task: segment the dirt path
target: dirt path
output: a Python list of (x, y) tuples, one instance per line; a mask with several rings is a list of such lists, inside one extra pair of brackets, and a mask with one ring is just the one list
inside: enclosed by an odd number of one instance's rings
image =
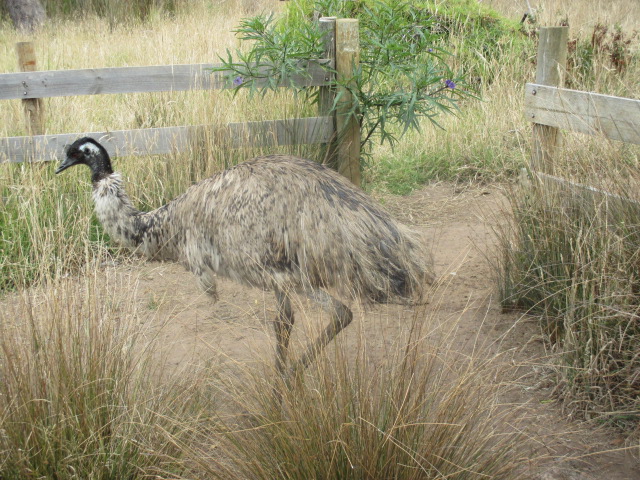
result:
[[(465, 355), (480, 351), (489, 356), (498, 354), (512, 366), (507, 382), (516, 386), (503, 401), (526, 405), (525, 432), (539, 447), (529, 478), (541, 480), (601, 479), (618, 480), (640, 478), (640, 464), (628, 453), (621, 450), (625, 440), (611, 432), (597, 431), (567, 417), (555, 400), (548, 365), (550, 358), (544, 347), (536, 320), (513, 313), (502, 313), (498, 304), (493, 273), (487, 260), (497, 253), (493, 229), (505, 204), (500, 187), (470, 187), (465, 189), (446, 184), (428, 186), (408, 197), (380, 198), (395, 216), (423, 231), (431, 242), (436, 271), (442, 284), (434, 301), (427, 308), (432, 319), (455, 324), (454, 348)], [(220, 301), (214, 304), (208, 296), (199, 290), (194, 279), (178, 265), (151, 263), (107, 267), (108, 274), (129, 277), (135, 287), (136, 302), (141, 318), (156, 325), (163, 349), (161, 354), (169, 369), (213, 360), (231, 368), (239, 363), (258, 362), (273, 358), (274, 343), (271, 320), (275, 314), (273, 294), (242, 287), (223, 280), (219, 284)], [(366, 333), (369, 355), (382, 355), (406, 333), (406, 321), (413, 313), (409, 307), (381, 306), (365, 312), (354, 308), (355, 322), (341, 336), (341, 342), (355, 342)], [(325, 321), (320, 311), (299, 298), (294, 306), (297, 316), (291, 346), (292, 352), (299, 352), (315, 327)]]
[[(541, 446), (537, 454), (548, 458), (532, 468), (531, 477), (540, 480), (563, 479), (600, 479), (619, 480), (640, 478), (640, 465), (628, 453), (619, 451), (624, 441), (612, 432), (597, 431), (565, 416), (554, 398), (551, 379), (545, 366), (550, 360), (544, 348), (536, 321), (514, 313), (502, 314), (495, 292), (495, 280), (487, 259), (496, 254), (493, 230), (505, 201), (499, 187), (461, 189), (447, 184), (426, 187), (408, 197), (381, 199), (395, 216), (423, 231), (431, 241), (436, 272), (444, 285), (431, 314), (441, 321), (456, 322), (455, 347), (464, 353), (482, 348), (489, 354), (502, 353), (513, 364), (512, 381), (517, 387), (505, 401), (527, 405), (527, 433)], [(168, 363), (177, 367), (215, 357), (220, 362), (253, 362), (272, 357), (274, 345), (271, 322), (275, 312), (275, 303), (270, 293), (244, 288), (223, 280), (220, 285), (220, 301), (214, 305), (196, 286), (195, 281), (177, 265), (144, 264), (132, 271), (131, 275), (139, 275), (138, 293), (141, 307), (153, 311), (157, 322), (161, 318), (164, 325), (161, 333)], [(402, 334), (402, 318), (410, 318), (411, 309), (395, 306), (384, 306), (365, 312), (355, 309), (355, 323), (343, 334), (345, 342), (354, 341), (364, 332), (375, 340), (368, 342), (370, 355), (382, 355)], [(323, 323), (322, 313), (303, 300), (298, 300), (297, 316), (291, 350), (299, 351), (314, 326)]]

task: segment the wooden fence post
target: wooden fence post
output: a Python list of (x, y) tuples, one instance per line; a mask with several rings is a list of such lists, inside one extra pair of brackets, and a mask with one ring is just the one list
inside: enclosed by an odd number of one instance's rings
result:
[[(23, 108), (25, 113), (28, 135), (41, 135), (44, 133), (43, 108), (43, 100), (39, 98), (22, 99)], [(33, 44), (30, 42), (20, 42), (16, 44), (16, 50), (18, 58), (19, 67), (22, 72), (36, 71), (36, 59)]]
[[(335, 39), (336, 17), (321, 17), (319, 20), (319, 26), (320, 30), (323, 34), (323, 57), (333, 59), (335, 69), (335, 58), (336, 54)], [(318, 115), (322, 117), (331, 115), (331, 119), (333, 130), (335, 133), (336, 127), (335, 116), (331, 114), (335, 100), (335, 89), (330, 86), (319, 86), (318, 109)], [(334, 138), (329, 143), (322, 145), (325, 147), (324, 162), (333, 168), (337, 170), (336, 147), (336, 139), (334, 133)], [(328, 72), (325, 81), (330, 80)]]
[[(563, 75), (566, 68), (568, 32), (568, 27), (546, 27), (540, 29), (537, 57), (536, 84), (563, 87)], [(560, 146), (561, 136), (559, 128), (533, 123), (533, 135), (531, 165), (531, 170), (553, 174), (553, 159), (554, 150)]]
[[(352, 181), (355, 185), (360, 186), (361, 182), (360, 161), (360, 126), (357, 118), (353, 113), (353, 97), (347, 88), (342, 87), (339, 92), (339, 101), (336, 114), (336, 129), (338, 137), (337, 155), (338, 161), (338, 171)], [(338, 81), (352, 82), (355, 70), (359, 65), (359, 25), (357, 19), (337, 19), (336, 24), (336, 68)]]

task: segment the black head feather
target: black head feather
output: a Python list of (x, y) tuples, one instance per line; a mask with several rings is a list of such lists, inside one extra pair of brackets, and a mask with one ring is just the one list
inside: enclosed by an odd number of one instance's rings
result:
[(88, 137), (84, 137), (75, 141), (66, 148), (66, 157), (55, 171), (56, 174), (60, 173), (70, 167), (75, 165), (82, 164), (86, 165), (92, 170), (92, 181), (96, 182), (113, 173), (110, 158), (108, 153), (102, 145), (92, 138)]

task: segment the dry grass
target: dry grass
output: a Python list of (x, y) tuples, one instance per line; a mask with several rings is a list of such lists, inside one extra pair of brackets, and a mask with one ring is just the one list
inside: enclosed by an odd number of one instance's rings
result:
[[(338, 341), (332, 355), (324, 356), (305, 373), (291, 391), (279, 382), (275, 385), (283, 394), (283, 408), (272, 402), (272, 382), (255, 374), (232, 394), (252, 415), (251, 423), (224, 422), (222, 443), (229, 455), (229, 464), (216, 465), (213, 473), (221, 478), (385, 478), (408, 479), (453, 478), (518, 478), (531, 447), (517, 432), (514, 409), (499, 403), (506, 388), (499, 384), (501, 362), (465, 356), (451, 350), (442, 326), (435, 326), (433, 320), (419, 313), (412, 319), (405, 319), (412, 329), (406, 341), (389, 350), (386, 358), (373, 362), (369, 355), (364, 334), (358, 347), (347, 349)], [(455, 321), (444, 328), (455, 328)]]
[[(628, 428), (635, 428), (640, 414), (637, 354), (640, 336), (637, 328), (638, 296), (638, 249), (640, 245), (640, 211), (635, 187), (640, 179), (637, 167), (638, 150), (624, 145), (608, 146), (616, 153), (603, 164), (598, 140), (586, 141), (588, 148), (572, 148), (558, 158), (558, 170), (575, 182), (612, 194), (608, 195), (531, 180), (531, 184), (515, 188), (509, 193), (510, 209), (499, 235), (503, 251), (499, 274), (503, 305), (507, 308), (520, 308), (541, 316), (552, 348), (559, 352), (561, 358), (557, 369), (559, 389), (565, 396), (567, 408), (589, 418), (595, 418)], [(635, 155), (636, 161), (631, 165), (627, 160)]]
[[(612, 197), (559, 190), (551, 185), (534, 182), (529, 187), (513, 189), (508, 196), (511, 205), (506, 224), (499, 234), (503, 247), (502, 265), (498, 268), (503, 304), (508, 308), (521, 308), (541, 316), (547, 329), (549, 345), (561, 355), (557, 366), (558, 391), (563, 394), (566, 407), (573, 412), (632, 430), (636, 429), (640, 411), (637, 386), (637, 366), (638, 333), (635, 326), (638, 304), (636, 287), (638, 231), (639, 221), (637, 203), (619, 201)], [(640, 26), (632, 2), (558, 2), (530, 2), (537, 12), (537, 20), (544, 25), (557, 25), (567, 20), (570, 27), (569, 69), (565, 80), (572, 88), (639, 98), (638, 38), (633, 35)], [(637, 146), (612, 142), (602, 138), (566, 132), (561, 149), (556, 152), (551, 173), (626, 198), (638, 199), (636, 191), (640, 150)], [(624, 68), (619, 72), (611, 53), (622, 47), (625, 58)], [(489, 2), (514, 14), (514, 6), (506, 2)], [(616, 26), (621, 30), (620, 40), (615, 39)]]
[[(42, 288), (17, 294), (5, 301), (0, 319), (0, 470), (2, 479), (57, 478), (146, 478), (150, 475), (175, 475), (187, 471), (177, 444), (192, 439), (205, 411), (211, 411), (210, 401), (204, 401), (205, 388), (199, 378), (187, 373), (156, 383), (152, 379), (161, 377), (161, 365), (152, 362), (156, 333), (143, 324), (135, 308), (134, 289), (106, 281), (99, 275), (75, 279), (53, 280)], [(112, 290), (133, 292), (115, 297), (109, 294)]]
[[(149, 346), (136, 325), (131, 299), (113, 299), (89, 280), (72, 287), (59, 278), (83, 265), (89, 278), (103, 259), (112, 254), (92, 218), (88, 181), (81, 172), (54, 179), (51, 165), (0, 165), (0, 288), (18, 288), (20, 301), (15, 309), (2, 315), (0, 345), (0, 466), (3, 478), (37, 478), (57, 467), (71, 478), (134, 477), (149, 474), (169, 474), (191, 478), (285, 476), (289, 465), (299, 478), (318, 476), (433, 478), (446, 471), (453, 478), (478, 478), (489, 472), (500, 478), (516, 477), (519, 457), (507, 457), (504, 449), (514, 437), (502, 436), (490, 419), (509, 414), (499, 407), (500, 386), (494, 364), (471, 358), (452, 363), (446, 334), (442, 344), (428, 342), (420, 330), (380, 365), (371, 365), (362, 349), (355, 360), (337, 348), (334, 359), (324, 358), (292, 392), (285, 392), (285, 413), (269, 406), (272, 385), (255, 372), (244, 389), (223, 376), (215, 385), (231, 399), (249, 408), (257, 423), (245, 430), (210, 421), (218, 406), (201, 400), (212, 388), (190, 378), (172, 394), (148, 382), (150, 364), (142, 356)], [(121, 25), (94, 17), (53, 21), (31, 39), (16, 33), (6, 24), (0, 26), (0, 72), (17, 71), (13, 44), (26, 39), (35, 41), (39, 67), (45, 69), (208, 62), (238, 43), (230, 32), (244, 13), (283, 8), (274, 0), (234, 1), (193, 1), (191, 8), (169, 16), (155, 14), (139, 25)], [(523, 119), (522, 84), (532, 78), (534, 52), (521, 51), (516, 58), (485, 64), (494, 81), (482, 86), (483, 102), (464, 104), (462, 116), (444, 119), (445, 132), (429, 128), (410, 136), (395, 153), (383, 147), (374, 152), (374, 159), (396, 158), (407, 164), (409, 175), (431, 169), (427, 178), (494, 179), (512, 175), (527, 160), (530, 129)], [(218, 92), (192, 92), (46, 99), (47, 133), (209, 123), (300, 116), (309, 110), (284, 96), (256, 102)], [(158, 206), (186, 188), (189, 183), (259, 151), (230, 152), (206, 143), (181, 156), (116, 160), (116, 166), (132, 180), (131, 197), (144, 208)], [(626, 32), (640, 27), (633, 0), (601, 1), (534, 2), (542, 24), (554, 24), (567, 13), (574, 34), (587, 39), (596, 22), (619, 23)], [(637, 149), (608, 149), (606, 141), (596, 139), (597, 147), (570, 139), (572, 151), (598, 151), (598, 166), (604, 169), (615, 160), (637, 165)], [(20, 102), (4, 102), (0, 114), (0, 136), (25, 135)], [(604, 74), (596, 87), (638, 97), (637, 63), (615, 84)], [(522, 16), (511, 1), (487, 1), (513, 18)], [(372, 165), (368, 177), (383, 189), (387, 179), (378, 166)], [(40, 279), (43, 290), (23, 290), (23, 286)], [(210, 448), (213, 443), (224, 446), (224, 451)], [(416, 327), (429, 319), (416, 317)]]
[(561, 19), (567, 19), (571, 29), (571, 36), (589, 36), (595, 23), (603, 23), (609, 25), (619, 25), (623, 30), (630, 32), (640, 28), (640, 20), (636, 14), (637, 5), (631, 0), (520, 0), (516, 1), (508, 0), (483, 0), (483, 2), (512, 19), (521, 19), (524, 13), (528, 11), (530, 6), (538, 20), (539, 25), (556, 26)]
[[(13, 295), (4, 301), (0, 322), (0, 466), (3, 478), (172, 478), (443, 478), (517, 478), (531, 458), (531, 444), (519, 435), (517, 409), (501, 402), (509, 387), (503, 383), (505, 366), (500, 359), (478, 349), (471, 355), (461, 355), (450, 346), (458, 324), (454, 318), (439, 322), (419, 309), (409, 317), (394, 318), (394, 324), (406, 326), (385, 347), (385, 359), (375, 362), (369, 353), (371, 339), (366, 330), (351, 333), (358, 338), (355, 344), (338, 341), (290, 387), (279, 380), (270, 356), (252, 364), (174, 371), (166, 369), (156, 354), (161, 330), (148, 307), (140, 308), (135, 275), (105, 276), (99, 268), (90, 275), (75, 279), (51, 280), (48, 285)], [(274, 398), (274, 388), (281, 392), (282, 405)]]

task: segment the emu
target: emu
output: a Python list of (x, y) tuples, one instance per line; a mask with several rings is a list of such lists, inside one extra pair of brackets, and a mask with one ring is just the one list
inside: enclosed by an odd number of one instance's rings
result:
[(337, 172), (315, 162), (287, 155), (270, 155), (246, 161), (193, 185), (184, 193), (165, 205), (150, 212), (137, 211), (125, 192), (121, 175), (113, 170), (109, 154), (103, 146), (92, 138), (83, 137), (66, 148), (66, 157), (56, 170), (56, 175), (74, 165), (87, 165), (91, 171), (96, 215), (112, 239), (154, 260), (178, 262), (197, 277), (203, 289), (217, 299), (215, 276), (222, 276), (242, 284), (276, 292), (277, 310), (274, 326), (277, 341), (275, 366), (280, 375), (287, 377), (286, 370), (289, 340), (294, 321), (290, 296), (293, 292), (305, 295), (330, 314), (329, 324), (307, 348), (290, 370), (294, 372), (307, 367), (336, 335), (351, 323), (353, 315), (349, 308), (332, 294), (369, 303), (410, 303), (420, 299), (425, 286), (433, 280), (427, 256), (414, 234), (406, 227), (394, 221), (389, 214)]

